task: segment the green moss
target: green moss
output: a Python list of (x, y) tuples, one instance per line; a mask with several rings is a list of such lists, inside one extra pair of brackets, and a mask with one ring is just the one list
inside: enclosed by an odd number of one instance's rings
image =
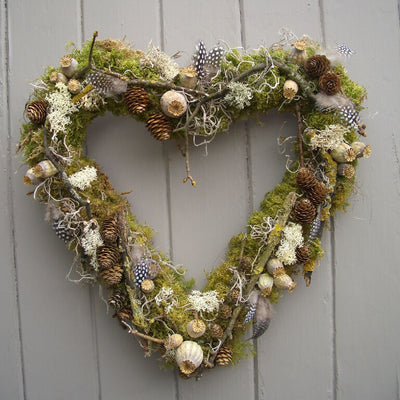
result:
[[(71, 121), (65, 132), (59, 134), (59, 139), (63, 140), (76, 157), (74, 161), (63, 166), (68, 176), (87, 166), (95, 166), (99, 172), (97, 178), (86, 190), (76, 190), (82, 198), (90, 200), (92, 215), (100, 225), (111, 215), (126, 215), (126, 223), (131, 231), (132, 241), (144, 244), (148, 251), (159, 262), (161, 269), (156, 279), (154, 291), (145, 295), (145, 305), (143, 305), (144, 295), (136, 285), (129, 286), (133, 275), (132, 266), (124, 263), (126, 280), (114, 288), (128, 293), (133, 314), (131, 323), (140, 331), (163, 341), (172, 331), (181, 333), (185, 340), (191, 340), (186, 331), (186, 324), (196, 316), (188, 301), (188, 293), (195, 280), (185, 280), (182, 268), (170, 268), (171, 260), (151, 246), (153, 231), (149, 226), (140, 224), (129, 210), (129, 205), (126, 199), (114, 190), (108, 178), (94, 161), (84, 156), (83, 151), (88, 126), (94, 118), (109, 112), (116, 116), (127, 116), (128, 112), (122, 98), (108, 99), (97, 111), (80, 110), (71, 115)], [(217, 290), (220, 301), (231, 306), (230, 294), (238, 273), (243, 280), (250, 281), (259, 271), (251, 270), (260, 254), (260, 247), (266, 244), (250, 237), (251, 226), (263, 224), (267, 217), (275, 218), (279, 213), (288, 194), (292, 192), (302, 193), (296, 183), (296, 174), (286, 171), (280, 184), (266, 194), (258, 209), (247, 220), (247, 231), (235, 235), (230, 241), (223, 263), (207, 274), (207, 283), (204, 290)], [(305, 127), (321, 131), (328, 125), (341, 123), (336, 112), (323, 113), (315, 109), (313, 102), (306, 98), (290, 101), (283, 98), (283, 84), (288, 77), (276, 67), (269, 71), (261, 71), (242, 80), (252, 91), (250, 105), (243, 109), (232, 107), (221, 96), (212, 109), (212, 116), (219, 124), (217, 133), (227, 130), (231, 123), (239, 119), (266, 113), (272, 108), (284, 112), (294, 112), (294, 104), (299, 104)], [(163, 80), (157, 68), (143, 68), (140, 63), (143, 52), (130, 49), (122, 41), (106, 40), (96, 42), (93, 52), (93, 61), (97, 68), (130, 77), (154, 82)], [(313, 170), (321, 167), (329, 182), (330, 196), (322, 209), (322, 219), (326, 221), (335, 210), (345, 210), (350, 195), (354, 187), (354, 180), (337, 176), (337, 164), (328, 153), (311, 151), (304, 140), (304, 158)], [(277, 48), (273, 50), (262, 49), (246, 55), (234, 48), (227, 52), (219, 73), (206, 89), (212, 94), (229, 83), (232, 78), (271, 57), (282, 62), (288, 57), (288, 50)], [(20, 147), (25, 161), (32, 167), (45, 158), (43, 143), (44, 128), (28, 123), (21, 127)], [(235, 324), (232, 334), (227, 343), (232, 350), (235, 363), (253, 352), (250, 342), (242, 340), (246, 310), (244, 306)], [(47, 203), (50, 197), (60, 200), (71, 196), (60, 176), (55, 175), (45, 191), (37, 190), (37, 199)], [(339, 66), (334, 69), (341, 77), (344, 92), (359, 108), (365, 95), (365, 89), (349, 79), (343, 67)], [(166, 89), (146, 87), (151, 102), (145, 113), (134, 117), (139, 121), (145, 122), (150, 115), (160, 111), (159, 99)], [(35, 89), (30, 99), (43, 99), (56, 88), (50, 81), (50, 74), (60, 68), (48, 67), (41, 78), (48, 88)], [(91, 41), (87, 41), (81, 50), (72, 47), (70, 55), (78, 61), (81, 71), (86, 71)], [(157, 305), (155, 298), (162, 288), (172, 288), (175, 304), (167, 313), (164, 305)], [(311, 244), (311, 261), (304, 266), (305, 270), (312, 271), (324, 252), (318, 239)], [(210, 348), (215, 345), (207, 332), (204, 336), (196, 340), (200, 344), (207, 359), (210, 354)], [(229, 320), (223, 319), (214, 312), (202, 317), (219, 324), (224, 329), (228, 328)], [(274, 287), (268, 299), (275, 304), (283, 293)], [(304, 77), (304, 72), (299, 66), (286, 63), (290, 73), (295, 72)], [(278, 240), (284, 226), (276, 225), (269, 235)], [(186, 114), (180, 119), (170, 121), (173, 128), (184, 125)], [(351, 129), (345, 139), (349, 142), (357, 141), (357, 133)], [(82, 250), (77, 240), (69, 247), (78, 253)], [(60, 155), (67, 158), (71, 155), (60, 145)], [(173, 355), (166, 354), (166, 364), (174, 364)], [(316, 47), (309, 47), (306, 53), (310, 56), (316, 53)], [(207, 134), (203, 127), (199, 127), (197, 134)], [(83, 207), (80, 215), (83, 220), (87, 218)], [(180, 139), (181, 134), (177, 133), (172, 136)], [(298, 168), (298, 161), (291, 168)], [(298, 153), (297, 143), (293, 151)], [(83, 72), (79, 79), (84, 82)], [(194, 101), (189, 107), (196, 107)], [(50, 129), (48, 121), (45, 128)]]

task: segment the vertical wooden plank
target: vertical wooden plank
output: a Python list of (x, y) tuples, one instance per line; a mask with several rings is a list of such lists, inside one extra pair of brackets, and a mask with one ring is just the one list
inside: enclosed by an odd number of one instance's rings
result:
[(3, 172), (0, 176), (0, 186), (7, 189), (0, 192), (0, 252), (2, 256), (2, 279), (0, 279), (0, 321), (0, 352), (2, 360), (0, 367), (0, 398), (6, 398), (23, 399), (24, 391), (22, 369), (22, 363), (21, 346), (19, 330), (19, 315), (16, 286), (16, 274), (14, 261), (13, 224), (13, 209), (11, 199), (11, 167), (9, 118), (8, 95), (8, 24), (7, 5), (5, 1), (0, 2), (0, 53), (1, 57), (0, 72), (0, 155), (0, 167)]
[[(132, 207), (132, 211), (141, 223), (151, 225), (157, 233), (153, 243), (165, 253), (169, 252), (169, 228), (166, 177), (166, 161), (163, 145), (152, 138), (145, 126), (130, 118), (114, 117), (108, 115), (94, 121), (89, 128), (88, 141), (88, 155), (98, 161), (110, 178), (117, 191), (133, 190), (127, 197)], [(106, 306), (99, 298), (95, 302), (99, 358), (99, 368), (102, 399), (131, 399), (139, 394), (142, 399), (175, 398), (174, 373), (159, 369), (157, 358), (159, 353), (148, 359), (144, 359), (144, 354), (135, 338), (122, 330), (116, 320), (111, 320), (111, 309), (106, 316)], [(139, 1), (119, 0), (111, 3), (94, 0), (85, 0), (84, 5), (84, 31), (89, 37), (95, 29), (99, 31), (99, 39), (126, 37), (127, 42), (133, 41), (133, 47), (145, 50), (151, 40), (157, 46), (160, 41), (160, 17), (159, 2), (155, 0), (143, 2)]]
[(373, 154), (369, 160), (360, 160), (356, 192), (353, 197), (352, 206), (346, 215), (339, 214), (335, 219), (336, 291), (337, 390), (337, 399), (354, 399), (399, 398), (398, 374), (400, 354), (398, 339), (400, 320), (397, 308), (400, 301), (398, 286), (400, 275), (398, 264), (400, 256), (398, 223), (400, 219), (399, 204), (399, 142), (398, 130), (400, 119), (398, 111), (398, 100), (400, 56), (399, 51), (399, 18), (397, 1), (369, 2), (367, 8), (365, 2), (359, 0), (352, 2), (340, 1), (323, 3), (327, 43), (333, 46), (338, 43), (345, 43), (357, 53), (346, 63), (351, 77), (368, 89), (367, 110), (362, 112), (362, 119), (367, 125), (368, 138), (362, 139), (373, 146)]
[[(22, 179), (26, 166), (20, 166), (20, 161), (13, 157), (12, 172), (12, 193), (15, 213), (15, 238), (17, 270), (20, 305), (26, 397), (34, 399), (77, 398), (97, 398), (97, 373), (92, 335), (89, 296), (89, 290), (65, 281), (65, 276), (73, 259), (62, 242), (58, 240), (43, 218), (44, 212), (43, 208), (25, 193), (30, 189), (23, 187)], [(30, 91), (29, 80), (35, 79), (41, 75), (46, 65), (57, 65), (59, 59), (64, 53), (64, 44), (77, 37), (78, 27), (76, 2), (56, 2), (50, 1), (32, 2), (17, 0), (8, 3), (10, 42), (10, 98), (12, 147), (14, 149), (19, 137), (19, 128), (23, 120), (23, 110)]]
[[(306, 288), (301, 275), (297, 276), (298, 285), (293, 293), (284, 295), (276, 306), (277, 314), (269, 329), (258, 341), (258, 362), (259, 398), (277, 399), (298, 398), (333, 398), (332, 388), (333, 383), (332, 336), (332, 293), (330, 241), (329, 233), (325, 232), (323, 246), (328, 251), (319, 268), (314, 274), (311, 286)], [(317, 1), (290, 1), (270, 2), (268, 7), (262, 7), (260, 2), (245, 1), (243, 7), (246, 48), (256, 48), (261, 45), (268, 46), (279, 40), (278, 31), (283, 27), (287, 27), (300, 38), (305, 34), (320, 42), (322, 38), (320, 27), (320, 9)], [(297, 125), (293, 115), (271, 113), (266, 117), (261, 117), (262, 127), (249, 122), (252, 174), (253, 201), (255, 209), (266, 192), (279, 183), (285, 171), (286, 158), (278, 152), (277, 136), (295, 136), (297, 132)]]
[[(206, 157), (206, 147), (191, 148), (191, 172), (198, 185), (194, 189), (189, 183), (183, 184), (182, 179), (186, 176), (184, 160), (174, 144), (169, 145), (171, 197), (172, 240), (174, 261), (183, 264), (188, 270), (188, 276), (196, 279), (197, 287), (201, 288), (205, 280), (204, 272), (213, 268), (221, 263), (230, 237), (244, 229), (249, 214), (246, 151), (246, 139), (243, 123), (237, 123), (226, 133), (219, 134), (207, 148), (208, 152)], [(169, 55), (181, 50), (183, 55), (179, 62), (181, 66), (190, 65), (195, 46), (201, 39), (209, 49), (216, 44), (219, 38), (225, 41), (231, 46), (241, 46), (240, 10), (238, 2), (229, 0), (214, 2), (178, 1), (164, 1), (165, 50)], [(252, 360), (244, 360), (236, 369), (226, 368), (218, 368), (203, 377), (203, 382), (179, 381), (179, 398), (185, 399), (224, 398), (252, 398), (254, 393)]]

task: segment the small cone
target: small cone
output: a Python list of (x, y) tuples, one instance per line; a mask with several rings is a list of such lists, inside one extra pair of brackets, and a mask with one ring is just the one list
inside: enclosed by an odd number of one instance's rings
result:
[(327, 72), (320, 77), (319, 82), (319, 86), (322, 91), (328, 95), (334, 95), (338, 93), (340, 91), (341, 87), (341, 80), (339, 75), (335, 73), (331, 72)]
[(105, 220), (101, 226), (100, 231), (101, 236), (104, 241), (110, 243), (116, 242), (117, 239), (120, 233), (120, 230), (117, 219), (113, 216)]
[(309, 168), (303, 167), (299, 169), (299, 170), (296, 177), (296, 180), (299, 187), (304, 190), (309, 189), (316, 185), (318, 181), (317, 180), (313, 172), (308, 169)]
[(121, 325), (125, 330), (126, 328), (126, 326), (121, 322), (123, 321), (129, 323), (131, 320), (133, 316), (133, 315), (132, 311), (130, 307), (124, 307), (115, 314), (119, 320)]
[(223, 319), (228, 319), (231, 317), (232, 313), (232, 308), (228, 305), (226, 304), (222, 304), (219, 310), (219, 316)]
[(298, 222), (303, 223), (308, 223), (312, 221), (315, 217), (316, 213), (316, 211), (315, 207), (309, 199), (305, 198), (303, 198), (296, 203), (294, 210), (294, 215)]
[(316, 206), (323, 203), (324, 202), (326, 198), (328, 193), (328, 189), (326, 185), (322, 182), (317, 182), (317, 184), (308, 190), (307, 191), (307, 196), (315, 206)]
[(296, 254), (297, 262), (302, 264), (306, 262), (310, 259), (311, 253), (311, 252), (308, 246), (304, 245), (302, 246), (297, 248), (296, 250)]
[(110, 286), (115, 285), (121, 282), (123, 275), (123, 268), (118, 263), (110, 268), (100, 270), (100, 274), (101, 278)]
[(319, 77), (329, 70), (331, 65), (329, 59), (324, 55), (318, 55), (310, 57), (306, 61), (304, 67), (305, 71), (309, 77), (313, 78), (317, 78)]
[(167, 117), (162, 114), (154, 114), (147, 120), (146, 125), (149, 131), (150, 131), (154, 138), (161, 141), (165, 141), (169, 139), (172, 131), (172, 127)]
[(26, 114), (29, 119), (32, 123), (38, 124), (42, 124), (45, 121), (46, 117), (47, 104), (42, 100), (37, 100), (29, 104), (26, 108)]
[(217, 355), (215, 360), (215, 364), (219, 366), (226, 366), (232, 363), (232, 351), (228, 346), (224, 345), (222, 345)]
[(150, 102), (150, 99), (148, 94), (143, 88), (139, 87), (131, 87), (133, 88), (128, 88), (124, 96), (124, 101), (129, 112), (135, 115), (139, 115), (145, 112), (146, 109)]
[(223, 331), (222, 327), (218, 324), (212, 324), (209, 329), (210, 336), (213, 338), (218, 339), (222, 337), (223, 335)]
[(126, 298), (120, 291), (116, 291), (112, 293), (108, 300), (108, 304), (112, 307), (117, 311), (121, 309), (122, 309), (126, 302)]
[(102, 246), (97, 249), (97, 259), (99, 264), (102, 269), (107, 269), (111, 268), (120, 261), (120, 254), (117, 247), (113, 245), (109, 245), (107, 244), (103, 246)]

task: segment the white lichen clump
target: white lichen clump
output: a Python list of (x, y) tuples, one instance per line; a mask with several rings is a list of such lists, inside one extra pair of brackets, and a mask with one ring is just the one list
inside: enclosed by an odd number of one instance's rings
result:
[(325, 150), (332, 150), (339, 146), (344, 140), (344, 136), (349, 130), (345, 127), (341, 125), (328, 125), (324, 130), (320, 131), (313, 131), (311, 136), (309, 145), (313, 151), (319, 148)]
[(51, 130), (53, 134), (53, 137), (60, 132), (65, 132), (66, 128), (71, 122), (70, 115), (71, 114), (78, 111), (78, 107), (73, 103), (71, 101), (71, 95), (69, 91), (67, 86), (61, 82), (58, 82), (55, 86), (57, 90), (45, 96), (45, 98), (49, 105), (47, 118), (50, 124)]
[(218, 300), (218, 292), (214, 290), (212, 291), (202, 292), (195, 290), (188, 296), (188, 300), (191, 305), (191, 308), (197, 312), (202, 312), (202, 311), (211, 313), (215, 311), (218, 311), (219, 307), (220, 300)]
[(276, 253), (276, 256), (283, 264), (290, 265), (294, 264), (296, 261), (296, 248), (300, 247), (304, 244), (304, 240), (302, 232), (302, 225), (289, 222), (286, 226), (283, 231), (283, 236), (281, 240), (280, 245)]
[(80, 107), (81, 107), (86, 110), (91, 111), (99, 111), (101, 106), (105, 105), (106, 101), (103, 96), (100, 95), (97, 90), (92, 90), (80, 99), (78, 103)]
[(94, 167), (90, 166), (86, 166), (85, 168), (69, 176), (69, 180), (72, 186), (76, 187), (82, 190), (84, 190), (89, 187), (93, 181), (97, 179), (97, 169)]
[(90, 257), (90, 263), (97, 271), (98, 265), (96, 254), (98, 247), (105, 245), (101, 237), (99, 227), (94, 220), (84, 223), (83, 233), (81, 237), (81, 245), (83, 249), (84, 253)]
[(142, 57), (140, 61), (140, 66), (144, 68), (149, 68), (157, 70), (163, 78), (169, 81), (173, 80), (179, 73), (180, 71), (178, 64), (173, 61), (169, 56), (156, 47), (151, 43), (150, 43), (147, 50)]
[(239, 82), (231, 82), (228, 86), (229, 90), (228, 94), (225, 96), (225, 100), (231, 105), (239, 109), (244, 109), (245, 107), (250, 105), (250, 101), (253, 96), (251, 88), (247, 85)]
[(175, 296), (174, 298), (174, 293), (172, 288), (162, 287), (154, 299), (158, 307), (159, 306), (163, 306), (165, 314), (168, 314), (175, 305), (177, 305), (178, 301), (177, 300)]

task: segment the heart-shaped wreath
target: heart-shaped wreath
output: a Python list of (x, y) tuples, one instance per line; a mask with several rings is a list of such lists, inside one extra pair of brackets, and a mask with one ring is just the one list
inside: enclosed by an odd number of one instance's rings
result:
[[(80, 282), (98, 282), (109, 290), (108, 302), (122, 326), (138, 338), (147, 354), (159, 349), (165, 364), (178, 366), (182, 377), (198, 376), (204, 368), (227, 365), (236, 362), (248, 352), (250, 344), (242, 338), (245, 328), (253, 321), (253, 338), (259, 337), (267, 328), (273, 313), (272, 306), (286, 289), (291, 292), (297, 285), (292, 276), (301, 269), (308, 287), (315, 266), (323, 255), (320, 239), (324, 225), (336, 209), (343, 209), (354, 185), (354, 173), (359, 157), (369, 157), (371, 148), (358, 140), (358, 135), (365, 135), (365, 125), (360, 125), (359, 112), (366, 91), (348, 78), (340, 60), (353, 52), (343, 44), (329, 54), (308, 37), (246, 52), (233, 48), (215, 47), (208, 52), (201, 41), (196, 48), (192, 65), (180, 70), (174, 60), (152, 45), (146, 51), (134, 50), (122, 41), (112, 39), (96, 41), (96, 33), (82, 48), (60, 58), (60, 67), (49, 67), (41, 78), (33, 83), (34, 89), (24, 112), (29, 120), (23, 125), (19, 148), (30, 167), (24, 177), (24, 184), (35, 185), (34, 198), (46, 204), (46, 217), (57, 234), (75, 255), (74, 269), (80, 274)], [(115, 191), (106, 175), (94, 161), (85, 156), (84, 147), (87, 126), (96, 117), (110, 111), (115, 115), (130, 115), (144, 123), (156, 140), (178, 139), (183, 145), (181, 149), (186, 161), (186, 181), (196, 184), (190, 173), (189, 156), (189, 138), (208, 142), (219, 132), (226, 130), (233, 121), (251, 114), (267, 112), (272, 109), (295, 113), (298, 127), (294, 148), (297, 158), (286, 170), (282, 182), (266, 195), (259, 209), (249, 218), (247, 231), (232, 237), (224, 262), (208, 274), (205, 291), (190, 290), (191, 284), (183, 279), (183, 270), (151, 246), (152, 229), (139, 224), (131, 213), (126, 199)]]

